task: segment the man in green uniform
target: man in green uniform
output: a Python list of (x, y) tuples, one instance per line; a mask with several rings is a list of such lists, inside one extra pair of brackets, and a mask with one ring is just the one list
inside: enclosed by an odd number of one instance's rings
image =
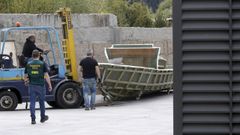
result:
[(28, 63), (25, 69), (25, 83), (28, 85), (29, 89), (30, 98), (30, 102), (31, 122), (32, 124), (36, 124), (35, 118), (36, 120), (35, 113), (35, 107), (36, 97), (38, 97), (39, 101), (41, 114), (41, 118), (40, 122), (42, 123), (48, 120), (48, 116), (46, 115), (45, 114), (45, 103), (44, 105), (46, 91), (45, 84), (45, 78), (47, 82), (49, 90), (50, 92), (52, 89), (47, 67), (45, 63), (39, 60), (40, 56), (40, 54), (38, 50), (34, 50), (32, 54), (32, 56), (33, 60), (28, 62)]

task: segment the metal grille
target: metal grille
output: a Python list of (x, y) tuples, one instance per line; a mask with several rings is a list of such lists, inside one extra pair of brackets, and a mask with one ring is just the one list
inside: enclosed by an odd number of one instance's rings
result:
[(174, 135), (240, 135), (240, 0), (174, 0), (173, 18), (174, 24), (173, 23), (174, 60)]

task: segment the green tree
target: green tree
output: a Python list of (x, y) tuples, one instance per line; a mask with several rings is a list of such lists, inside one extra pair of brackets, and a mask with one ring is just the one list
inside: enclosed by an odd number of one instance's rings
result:
[(75, 13), (90, 13), (91, 4), (90, 4), (89, 0), (67, 0), (66, 3), (66, 7), (70, 7), (72, 12)]
[(131, 4), (132, 4), (136, 2), (143, 2), (143, 0), (126, 0)]
[(156, 27), (164, 27), (169, 26), (169, 22), (167, 21), (167, 17), (168, 18), (172, 17), (172, 0), (165, 0), (161, 3), (160, 4), (156, 13), (155, 24)]
[(137, 2), (135, 3), (134, 3), (130, 5), (129, 4), (129, 8), (127, 14), (127, 18), (129, 26), (134, 27), (152, 27), (153, 25), (153, 21), (151, 12), (147, 6), (141, 3)]
[(0, 0), (0, 12), (3, 13), (54, 13), (58, 8), (63, 7), (69, 7), (71, 8), (73, 13), (83, 13), (100, 12), (99, 7), (99, 5), (105, 5), (103, 4), (105, 0)]
[(143, 4), (142, 0), (132, 0), (131, 2), (128, 0), (0, 0), (0, 13), (53, 13), (58, 9), (61, 7), (70, 7), (73, 13), (111, 13), (116, 15), (118, 19), (118, 25), (128, 27), (128, 26), (135, 27), (152, 27), (153, 25), (153, 18), (154, 18), (151, 12), (148, 7), (144, 4)]
[(129, 26), (128, 21), (126, 17), (128, 10), (128, 5), (126, 1), (127, 0), (108, 0), (106, 3), (106, 11), (107, 13), (111, 13), (117, 16), (118, 21), (118, 25), (121, 26)]

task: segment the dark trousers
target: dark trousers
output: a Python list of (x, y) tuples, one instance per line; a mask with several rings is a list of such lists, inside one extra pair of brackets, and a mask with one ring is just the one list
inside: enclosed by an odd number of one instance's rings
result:
[(33, 85), (29, 85), (29, 89), (30, 101), (30, 106), (31, 118), (35, 120), (36, 119), (35, 112), (35, 106), (36, 98), (38, 97), (40, 107), (41, 115), (41, 119), (45, 117), (45, 103), (44, 105), (45, 100), (46, 90), (45, 86)]

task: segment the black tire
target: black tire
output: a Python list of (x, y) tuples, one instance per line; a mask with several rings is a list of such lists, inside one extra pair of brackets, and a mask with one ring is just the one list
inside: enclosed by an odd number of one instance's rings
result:
[(61, 108), (77, 108), (81, 106), (83, 102), (83, 97), (80, 93), (79, 95), (81, 89), (80, 88), (78, 84), (72, 82), (68, 82), (63, 84), (58, 88), (56, 96), (56, 101), (57, 105)]
[(47, 101), (48, 105), (54, 108), (59, 108), (59, 107), (55, 101)]
[(11, 91), (2, 91), (4, 92), (0, 92), (0, 111), (14, 111), (16, 108), (18, 104), (18, 99), (15, 93)]

